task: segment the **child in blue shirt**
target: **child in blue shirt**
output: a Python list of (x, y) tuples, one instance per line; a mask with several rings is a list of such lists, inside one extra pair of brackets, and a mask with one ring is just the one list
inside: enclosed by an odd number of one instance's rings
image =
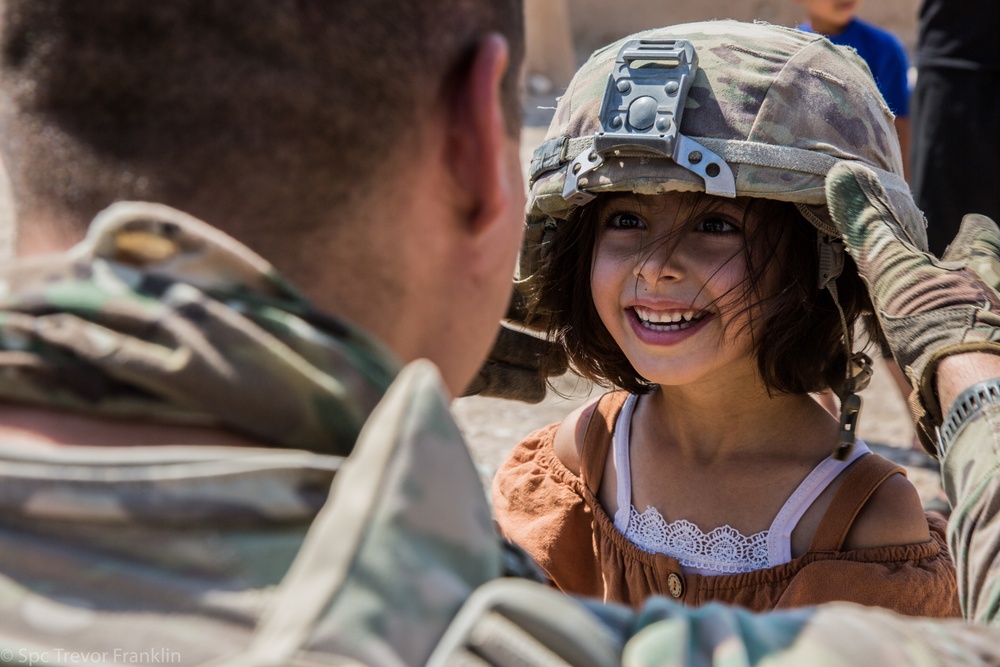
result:
[(807, 19), (798, 29), (824, 35), (835, 44), (853, 47), (869, 66), (879, 90), (896, 118), (895, 122), (902, 152), (903, 163), (908, 169), (909, 159), (909, 113), (908, 58), (900, 40), (892, 33), (855, 18), (862, 0), (794, 0), (806, 10)]

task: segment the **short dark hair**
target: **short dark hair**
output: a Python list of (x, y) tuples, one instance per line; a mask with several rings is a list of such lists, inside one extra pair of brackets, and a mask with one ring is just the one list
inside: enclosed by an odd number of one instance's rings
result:
[[(769, 392), (804, 394), (831, 388), (838, 393), (843, 390), (846, 376), (847, 358), (840, 315), (828, 290), (819, 290), (817, 232), (792, 204), (773, 200), (741, 198), (745, 206), (745, 221), (755, 217), (761, 224), (745, 225), (743, 250), (748, 275), (736, 299), (750, 315), (746, 326), (751, 337), (759, 374)], [(601, 321), (593, 301), (590, 278), (598, 231), (600, 198), (579, 209), (570, 220), (558, 223), (544, 250), (542, 266), (534, 280), (529, 302), (532, 321), (548, 323), (549, 335), (562, 342), (576, 371), (588, 380), (638, 393), (648, 393), (654, 385), (639, 375)], [(851, 338), (859, 321), (868, 340), (882, 341), (868, 294), (849, 256), (842, 275), (837, 279), (838, 294)], [(714, 199), (699, 194), (685, 193), (686, 205), (711, 207)], [(765, 278), (775, 289), (765, 287)]]
[[(3, 139), (20, 205), (41, 211), (54, 208), (80, 222), (80, 232), (95, 213), (116, 199), (152, 199), (181, 207), (243, 239), (254, 236), (257, 220), (281, 226), (278, 238), (307, 238), (317, 218), (369, 188), (426, 114), (448, 94), (450, 82), (469, 65), (475, 46), (489, 31), (501, 32), (511, 45), (511, 65), (503, 85), (506, 119), (513, 133), (519, 126), (518, 74), (523, 51), (522, 0), (176, 0), (165, 2), (124, 0), (3, 0), (0, 75), (6, 119), (16, 120)], [(226, 228), (245, 223), (250, 229)]]

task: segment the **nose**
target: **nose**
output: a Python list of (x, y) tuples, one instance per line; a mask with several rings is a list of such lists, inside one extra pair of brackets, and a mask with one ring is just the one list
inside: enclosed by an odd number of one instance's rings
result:
[(670, 281), (681, 279), (685, 273), (682, 249), (683, 243), (679, 243), (673, 239), (660, 240), (660, 241), (637, 254), (634, 275), (648, 284), (653, 285), (663, 280)]

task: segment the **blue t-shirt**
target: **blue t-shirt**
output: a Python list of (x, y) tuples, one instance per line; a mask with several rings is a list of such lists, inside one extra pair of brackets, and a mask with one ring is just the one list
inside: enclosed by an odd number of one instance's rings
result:
[[(869, 66), (878, 88), (890, 109), (897, 117), (908, 117), (909, 90), (907, 74), (908, 68), (908, 59), (902, 44), (896, 36), (887, 31), (855, 18), (839, 34), (826, 36), (835, 44), (853, 47)], [(808, 32), (815, 32), (806, 24), (801, 24), (798, 29)]]

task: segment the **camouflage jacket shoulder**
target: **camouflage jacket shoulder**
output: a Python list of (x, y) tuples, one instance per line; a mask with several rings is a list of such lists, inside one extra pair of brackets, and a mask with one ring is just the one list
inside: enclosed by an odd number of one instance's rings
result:
[(109, 417), (130, 417), (222, 427), (271, 445), (340, 454), (348, 454), (361, 426), (399, 369), (399, 364), (385, 348), (349, 323), (320, 312), (262, 258), (217, 230), (181, 212), (156, 204), (118, 203), (97, 216), (84, 241), (64, 254), (13, 263), (0, 272), (0, 399)]

